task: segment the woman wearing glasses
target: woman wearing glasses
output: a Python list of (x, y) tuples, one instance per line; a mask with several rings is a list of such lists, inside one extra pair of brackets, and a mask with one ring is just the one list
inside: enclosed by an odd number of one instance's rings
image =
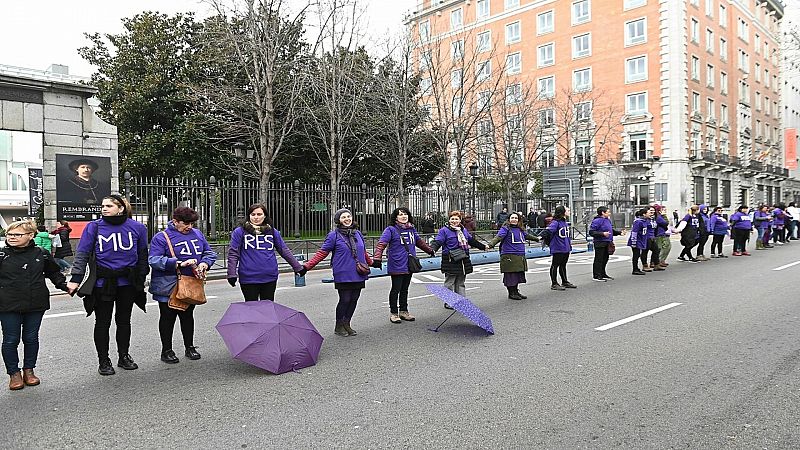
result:
[(179, 362), (172, 345), (174, 326), (179, 317), (186, 357), (193, 361), (202, 358), (193, 343), (194, 327), (193, 311), (195, 305), (190, 305), (183, 311), (169, 307), (170, 295), (177, 285), (177, 271), (180, 270), (182, 276), (205, 278), (206, 271), (215, 263), (217, 255), (211, 248), (204, 235), (193, 227), (199, 217), (196, 211), (188, 207), (177, 207), (172, 214), (172, 221), (168, 224), (167, 229), (153, 236), (150, 245), (148, 261), (153, 270), (149, 290), (159, 305), (160, 316), (159, 321), (159, 332), (162, 345), (161, 360), (171, 365)]
[(146, 295), (144, 289), (145, 279), (149, 271), (147, 241), (147, 231), (144, 225), (132, 219), (132, 210), (127, 200), (115, 194), (103, 198), (101, 208), (102, 218), (86, 224), (77, 248), (68, 288), (70, 294), (78, 294), (84, 297), (84, 306), (88, 314), (95, 314), (94, 340), (99, 362), (98, 372), (102, 375), (114, 375), (115, 371), (109, 357), (109, 332), (113, 313), (116, 326), (116, 340), (119, 357), (117, 366), (126, 370), (136, 370), (138, 366), (129, 354), (132, 310), (134, 303), (145, 312)]
[[(17, 390), (40, 384), (40, 379), (34, 374), (39, 348), (39, 330), (45, 311), (50, 308), (50, 294), (45, 282), (45, 276), (58, 288), (67, 291), (66, 279), (49, 253), (38, 247), (32, 241), (37, 229), (34, 223), (29, 221), (18, 221), (9, 225), (6, 232), (7, 246), (0, 254), (2, 269), (0, 273), (0, 320), (2, 327), (2, 357), (10, 377), (9, 389)], [(20, 372), (18, 349), (21, 340), (24, 344), (23, 368)]]

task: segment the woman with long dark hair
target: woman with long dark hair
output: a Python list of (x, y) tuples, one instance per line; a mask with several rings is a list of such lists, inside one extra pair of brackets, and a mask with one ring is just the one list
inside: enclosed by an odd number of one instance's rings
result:
[[(436, 238), (430, 247), (435, 251), (442, 249), (441, 271), (445, 274), (444, 287), (460, 295), (465, 296), (465, 286), (466, 276), (474, 271), (469, 256), (469, 247), (486, 250), (487, 246), (476, 240), (462, 225), (462, 212), (453, 210), (449, 214), (447, 225), (440, 228)], [(451, 309), (449, 305), (445, 304), (445, 308)]]
[(540, 241), (538, 237), (528, 233), (522, 219), (521, 213), (513, 212), (508, 216), (506, 223), (501, 226), (495, 238), (489, 242), (489, 249), (500, 243), (500, 269), (503, 274), (503, 283), (508, 291), (508, 298), (514, 300), (522, 300), (528, 297), (520, 293), (518, 286), (522, 283), (526, 283), (525, 273), (527, 269), (526, 249), (525, 241)]
[(299, 272), (302, 267), (284, 241), (279, 231), (272, 226), (271, 220), (267, 217), (266, 208), (263, 204), (253, 204), (248, 208), (247, 213), (248, 220), (241, 226), (235, 229), (232, 234), (227, 257), (227, 277), (229, 284), (233, 287), (239, 282), (245, 301), (274, 300), (279, 272), (278, 263), (276, 253), (280, 255), (292, 268), (295, 272)]
[(650, 217), (649, 216), (651, 208), (645, 208), (635, 212), (635, 217), (628, 240), (628, 245), (632, 250), (632, 275), (645, 275), (646, 273), (639, 268), (639, 262), (646, 263), (646, 256), (644, 256), (648, 245), (648, 241), (647, 237)]
[(203, 234), (193, 227), (199, 218), (196, 211), (188, 207), (177, 207), (172, 214), (172, 219), (165, 230), (153, 236), (151, 241), (148, 260), (152, 269), (151, 282), (149, 290), (160, 307), (159, 332), (162, 346), (161, 359), (164, 363), (172, 364), (180, 362), (173, 349), (173, 336), (176, 320), (180, 318), (180, 328), (183, 339), (186, 357), (193, 361), (202, 358), (194, 344), (194, 320), (193, 313), (195, 306), (191, 304), (184, 310), (173, 309), (169, 305), (170, 296), (178, 281), (177, 272), (180, 271), (182, 276), (204, 278), (206, 273), (216, 260), (217, 255), (211, 248)]
[(682, 219), (675, 231), (681, 233), (681, 237), (680, 244), (684, 247), (677, 259), (684, 262), (690, 262), (695, 263), (699, 262), (696, 258), (692, 256), (692, 248), (696, 245), (698, 238), (699, 218), (697, 217), (699, 209), (698, 205), (694, 205), (689, 208), (687, 213)]
[(695, 257), (698, 261), (707, 261), (710, 259), (705, 256), (705, 245), (709, 238), (710, 232), (708, 225), (710, 220), (709, 211), (709, 207), (705, 204), (701, 204), (697, 213), (698, 225), (697, 253)]
[(713, 210), (708, 223), (708, 229), (712, 236), (711, 253), (710, 258), (728, 258), (723, 253), (723, 244), (724, 238), (729, 234), (729, 225), (727, 220), (723, 216), (723, 208), (717, 205)]
[(331, 266), (333, 274), (334, 286), (338, 293), (339, 300), (336, 309), (336, 319), (335, 334), (342, 336), (353, 336), (358, 334), (351, 326), (351, 321), (355, 311), (360, 294), (364, 288), (370, 272), (369, 267), (373, 262), (366, 250), (363, 236), (349, 209), (344, 208), (335, 212), (333, 219), (335, 227), (327, 236), (321, 247), (310, 260), (305, 263), (299, 273), (303, 275), (332, 253)]
[(608, 207), (604, 206), (597, 207), (597, 215), (592, 221), (589, 228), (589, 233), (593, 240), (595, 252), (593, 264), (593, 280), (603, 282), (614, 279), (607, 274), (606, 269), (609, 259), (610, 253), (610, 248), (614, 245), (613, 242), (614, 237), (623, 234), (618, 230), (614, 230), (610, 217), (610, 211)]
[[(545, 242), (549, 246), (551, 257), (550, 277), (551, 279), (551, 289), (563, 291), (567, 288), (576, 288), (576, 286), (567, 280), (567, 265), (571, 250), (570, 226), (567, 220), (571, 211), (563, 205), (560, 205), (555, 208), (552, 220), (543, 233)], [(557, 274), (560, 275), (562, 283), (558, 285), (557, 278)]]
[[(127, 370), (136, 370), (138, 366), (129, 354), (131, 334), (131, 316), (134, 303), (145, 312), (146, 296), (144, 289), (145, 279), (149, 271), (147, 230), (144, 225), (132, 219), (132, 209), (127, 200), (119, 195), (113, 194), (102, 199), (101, 218), (88, 223), (83, 232), (77, 249), (68, 287), (70, 294), (78, 293), (84, 297), (84, 306), (88, 314), (95, 313), (94, 340), (99, 361), (98, 371), (102, 376), (115, 374), (109, 355), (109, 331), (113, 314), (116, 325), (116, 340), (119, 357), (117, 366)], [(89, 277), (80, 285), (88, 269)]]
[(390, 322), (397, 324), (403, 321), (414, 321), (415, 317), (408, 312), (408, 291), (412, 277), (408, 267), (409, 254), (415, 256), (417, 247), (432, 256), (435, 254), (432, 248), (418, 235), (414, 225), (413, 215), (407, 207), (399, 207), (392, 211), (389, 221), (389, 225), (385, 228), (377, 243), (372, 258), (374, 267), (381, 268), (381, 261), (384, 251), (388, 246), (387, 257), (387, 271), (390, 276), (392, 284), (389, 294)]
[(749, 214), (749, 209), (747, 205), (742, 205), (738, 207), (736, 212), (731, 216), (730, 221), (732, 225), (732, 232), (734, 241), (733, 256), (743, 256), (747, 250), (746, 245), (753, 228), (752, 220)]

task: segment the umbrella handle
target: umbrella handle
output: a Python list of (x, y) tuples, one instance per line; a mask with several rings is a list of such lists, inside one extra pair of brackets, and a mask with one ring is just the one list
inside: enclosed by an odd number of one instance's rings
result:
[(434, 329), (433, 328), (429, 328), (429, 331), (438, 332), (440, 327), (455, 314), (456, 311), (454, 310), (449, 316)]

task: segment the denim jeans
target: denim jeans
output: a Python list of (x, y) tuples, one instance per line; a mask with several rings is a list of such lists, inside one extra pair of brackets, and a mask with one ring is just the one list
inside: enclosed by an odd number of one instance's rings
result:
[(39, 347), (39, 331), (44, 311), (36, 311), (27, 313), (7, 312), (0, 312), (0, 323), (2, 327), (2, 355), (8, 375), (10, 375), (20, 371), (18, 349), (21, 340), (24, 344), (24, 350), (23, 369), (33, 369), (36, 365)]
[(70, 262), (65, 259), (59, 258), (54, 258), (54, 260), (57, 264), (61, 270), (63, 272), (70, 268), (71, 266)]

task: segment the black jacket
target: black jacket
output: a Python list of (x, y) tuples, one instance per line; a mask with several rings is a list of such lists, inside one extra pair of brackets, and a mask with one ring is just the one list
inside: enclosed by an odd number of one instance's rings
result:
[(28, 246), (23, 248), (6, 246), (0, 254), (0, 312), (16, 312), (20, 313), (38, 311), (44, 311), (50, 309), (50, 292), (45, 283), (45, 277), (49, 278), (57, 288), (66, 291), (66, 279), (51, 255), (32, 243)]
[(69, 256), (73, 256), (73, 252), (70, 241), (70, 229), (59, 227), (56, 231), (50, 234), (58, 234), (61, 240), (62, 246), (54, 249), (54, 255), (56, 258), (63, 259)]

